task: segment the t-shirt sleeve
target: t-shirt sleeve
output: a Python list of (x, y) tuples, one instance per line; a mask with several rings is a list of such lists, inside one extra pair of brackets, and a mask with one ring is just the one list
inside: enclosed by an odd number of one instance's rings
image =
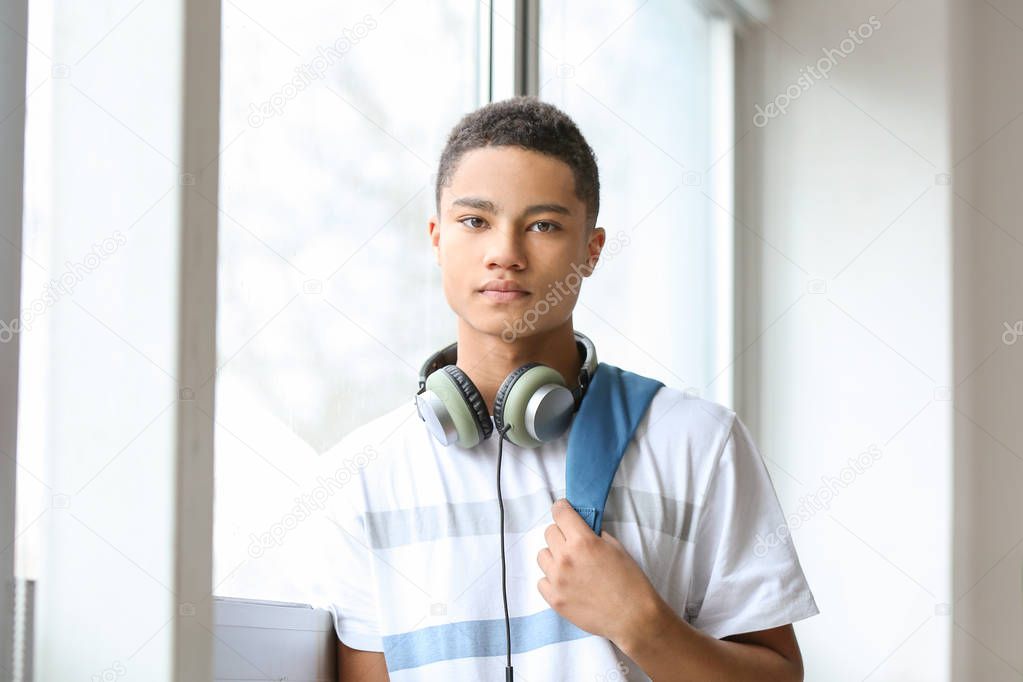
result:
[(819, 610), (802, 570), (783, 512), (767, 468), (746, 427), (736, 415), (710, 478), (702, 504), (697, 529), (690, 603), (687, 613), (693, 626), (716, 638), (781, 626), (818, 614)]
[(341, 641), (350, 648), (369, 651), (384, 651), (379, 628), (379, 614), (374, 571), (374, 554), (366, 539), (363, 519), (345, 497), (343, 489), (320, 514), (313, 532), (309, 534), (313, 547), (306, 555), (308, 561), (307, 574), (310, 581), (310, 601), (313, 606), (325, 609), (331, 614), (336, 634)]

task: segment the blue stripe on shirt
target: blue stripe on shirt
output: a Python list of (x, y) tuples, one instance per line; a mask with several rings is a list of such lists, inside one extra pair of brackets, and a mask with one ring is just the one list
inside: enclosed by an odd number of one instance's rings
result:
[[(468, 657), (502, 656), (506, 654), (506, 635), (504, 618), (497, 619), (464, 621), (429, 627), (382, 637), (388, 671), (394, 671), (417, 667), (435, 662)], [(520, 653), (555, 643), (593, 636), (563, 618), (550, 608), (531, 615), (510, 618), (512, 653)]]

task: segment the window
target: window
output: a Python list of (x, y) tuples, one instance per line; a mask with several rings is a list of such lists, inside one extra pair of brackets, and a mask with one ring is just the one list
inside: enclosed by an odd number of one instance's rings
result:
[(593, 338), (603, 358), (724, 404), (731, 403), (731, 233), (731, 105), (731, 24), (694, 3), (672, 1), (575, 3), (563, 0), (541, 2), (539, 37), (539, 96), (563, 109), (576, 120), (597, 154), (601, 177), (601, 209), (598, 223), (608, 231), (605, 251), (593, 277), (584, 285), (574, 316), (575, 325)]
[[(156, 637), (135, 662), (173, 649), (167, 624), (183, 611), (164, 598), (184, 552), (173, 536), (183, 494), (174, 484), (183, 391), (176, 376), (186, 338), (180, 332), (181, 199), (196, 191), (219, 216), (216, 339), (214, 584), (217, 595), (290, 601), (304, 598), (289, 576), (290, 514), (307, 488), (306, 467), (358, 425), (413, 396), (416, 372), (427, 354), (453, 340), (455, 325), (427, 239), (426, 218), (434, 212), (434, 172), (447, 132), (462, 115), (487, 101), (526, 91), (559, 105), (575, 118), (598, 154), (602, 185), (600, 224), (608, 229), (608, 244), (596, 275), (587, 281), (574, 322), (597, 343), (599, 357), (726, 403), (731, 400), (731, 28), (699, 4), (650, 0), (585, 8), (563, 0), (417, 3), (391, 0), (285, 5), (267, 0), (222, 2), (219, 154), (219, 195), (207, 195), (182, 168), (182, 140), (216, 127), (199, 115), (182, 112), (183, 35), (202, 35), (203, 22), (174, 4), (104, 1), (84, 15), (54, 12), (51, 0), (32, 0), (28, 42), (25, 196), (21, 310), (30, 310), (49, 279), (87, 256), (98, 239), (107, 258), (20, 337), (17, 510), (15, 556), (17, 577), (43, 580), (53, 570), (47, 615), (70, 603), (72, 615), (108, 608), (124, 649), (140, 631)], [(77, 590), (82, 578), (62, 568), (82, 555), (96, 557), (93, 579), (162, 609), (139, 609), (134, 601), (103, 602), (103, 593)], [(62, 646), (72, 618), (48, 628), (43, 654)], [(98, 672), (120, 653), (97, 651)], [(57, 556), (39, 558), (39, 547), (60, 548)], [(129, 236), (126, 249), (115, 239), (119, 229)]]
[(455, 321), (440, 292), (439, 272), (427, 240), (426, 219), (433, 211), (435, 165), (452, 124), (464, 113), (486, 101), (488, 14), (483, 3), (303, 3), (300, 7), (271, 2), (228, 2), (224, 6), (218, 328), (218, 377), (216, 403), (215, 581), (218, 595), (301, 601), (289, 577), (287, 535), (294, 531), (296, 499), (310, 491), (301, 476), (304, 465), (339, 441), (348, 431), (414, 395), (416, 371), (430, 349), (447, 343)]
[[(714, 117), (732, 100), (716, 101), (712, 70), (722, 51), (713, 31), (726, 23), (686, 3), (608, 3), (600, 12), (565, 2), (540, 2), (539, 34), (513, 35), (513, 3), (495, 4), (492, 18), (485, 3), (305, 5), (299, 10), (273, 3), (228, 3), (224, 4), (217, 391), (216, 404), (215, 581), (222, 596), (302, 601), (287, 540), (311, 529), (302, 523), (305, 466), (355, 427), (412, 397), (417, 369), (428, 353), (452, 341), (456, 320), (445, 302), (426, 232), (426, 218), (434, 211), (433, 175), (446, 135), (461, 115), (487, 101), (490, 71), (497, 100), (512, 94), (516, 45), (538, 53), (539, 95), (572, 114), (599, 155), (602, 185), (601, 223), (609, 232), (602, 264), (584, 286), (575, 326), (595, 339), (600, 358), (663, 378), (666, 383), (730, 398), (730, 373), (714, 382), (722, 367), (720, 348), (719, 310), (718, 231), (731, 229), (714, 221), (726, 208), (713, 162), (722, 152), (715, 130), (731, 121)], [(635, 68), (649, 68), (650, 78), (635, 79)]]

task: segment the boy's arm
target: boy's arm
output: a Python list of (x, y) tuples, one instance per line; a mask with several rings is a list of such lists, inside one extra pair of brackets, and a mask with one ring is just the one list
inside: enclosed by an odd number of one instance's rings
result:
[(711, 680), (754, 680), (768, 682), (802, 682), (804, 671), (799, 647), (791, 624), (717, 639), (691, 626), (676, 615), (661, 601), (653, 614), (616, 643), (622, 651), (636, 662), (649, 677), (660, 682), (683, 682)]
[(348, 647), (338, 640), (337, 657), (338, 678), (339, 682), (389, 682), (389, 677), (386, 667), (384, 654), (380, 652), (359, 650)]
[(719, 639), (685, 621), (661, 598), (640, 567), (615, 537), (605, 529), (598, 537), (563, 497), (552, 505), (553, 524), (547, 527), (545, 535), (548, 545), (539, 552), (537, 561), (545, 576), (537, 583), (541, 595), (556, 612), (582, 629), (611, 640), (651, 678), (660, 682), (704, 682), (708, 680), (786, 682), (801, 682), (803, 674), (798, 648), (790, 625), (743, 633)]

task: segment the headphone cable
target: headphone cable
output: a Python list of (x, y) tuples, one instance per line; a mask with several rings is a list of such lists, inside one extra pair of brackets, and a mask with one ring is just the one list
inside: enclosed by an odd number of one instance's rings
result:
[(499, 431), (497, 466), (497, 489), (500, 512), (501, 538), (502, 586), (506, 631), (506, 650), (507, 654), (506, 675), (506, 682), (513, 682), (513, 670), (511, 662), (510, 620), (508, 606), (506, 572), (505, 542), (504, 531), (504, 508), (501, 487), (501, 468), (504, 437), (512, 425), (507, 425), (503, 430)]

